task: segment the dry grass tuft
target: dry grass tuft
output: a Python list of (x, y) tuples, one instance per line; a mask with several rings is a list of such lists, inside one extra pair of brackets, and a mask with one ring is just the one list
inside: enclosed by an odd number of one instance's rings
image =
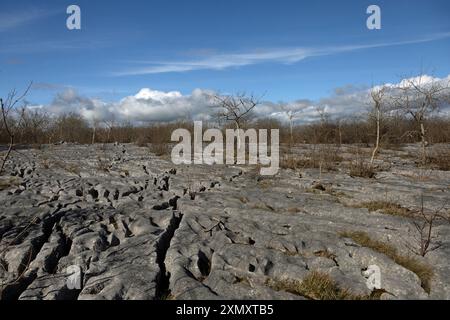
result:
[(267, 189), (273, 186), (273, 184), (272, 180), (268, 179), (263, 179), (259, 181), (258, 181), (257, 185), (261, 188), (263, 189)]
[(157, 300), (176, 300), (176, 297), (169, 291), (170, 292), (166, 292), (161, 295), (162, 296), (157, 297)]
[(3, 190), (7, 189), (11, 187), (15, 187), (19, 186), (22, 181), (20, 178), (12, 176), (4, 176), (6, 177), (0, 176), (0, 191)]
[(81, 170), (81, 169), (77, 164), (73, 163), (69, 163), (57, 160), (55, 160), (54, 163), (55, 166), (64, 170), (75, 175), (80, 176)]
[(350, 290), (341, 288), (338, 285), (328, 274), (316, 271), (311, 271), (302, 281), (294, 280), (280, 280), (268, 279), (265, 284), (276, 291), (284, 291), (311, 299), (316, 300), (362, 300), (371, 299), (371, 296), (359, 295), (353, 294)]
[(249, 281), (246, 277), (243, 277), (235, 276), (235, 278), (233, 282), (233, 284), (243, 284), (247, 286), (251, 286), (251, 285)]
[(238, 198), (241, 202), (245, 204), (249, 202), (248, 198), (244, 196), (242, 196)]
[(361, 158), (358, 158), (358, 159), (351, 162), (349, 167), (350, 171), (350, 173), (349, 171), (350, 176), (354, 177), (373, 178), (375, 175), (375, 170), (373, 166), (369, 163), (365, 161)]
[(372, 239), (368, 234), (364, 232), (355, 231), (353, 232), (343, 232), (339, 235), (345, 238), (349, 238), (361, 246), (366, 247), (381, 253), (389, 257), (396, 263), (413, 272), (418, 276), (421, 281), (421, 285), (424, 290), (429, 294), (431, 289), (430, 286), (431, 280), (433, 276), (433, 271), (431, 267), (414, 258), (409, 256), (405, 256), (398, 253), (396, 248), (389, 244), (376, 240)]
[(388, 201), (368, 201), (370, 202), (366, 202), (356, 205), (353, 206), (356, 208), (366, 208), (371, 212), (379, 210), (386, 214), (398, 216), (411, 217), (413, 216), (413, 212), (409, 209), (401, 206), (399, 204)]

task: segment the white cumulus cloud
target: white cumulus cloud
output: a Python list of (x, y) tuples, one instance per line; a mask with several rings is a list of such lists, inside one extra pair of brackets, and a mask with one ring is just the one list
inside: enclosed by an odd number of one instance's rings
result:
[[(71, 87), (57, 94), (51, 104), (38, 107), (54, 114), (59, 114), (71, 112), (79, 114), (91, 122), (108, 120), (127, 121), (134, 123), (167, 122), (178, 120), (212, 120), (216, 111), (213, 107), (215, 101), (214, 96), (216, 92), (210, 90), (196, 89), (189, 94), (185, 95), (178, 91), (162, 91), (145, 88), (140, 89), (136, 94), (124, 97), (118, 101), (110, 103), (96, 98), (91, 98), (80, 95)], [(315, 100), (302, 99), (284, 103), (276, 103), (268, 101), (263, 101), (254, 109), (253, 118), (266, 118), (271, 117), (283, 121), (288, 121), (291, 115), (295, 123), (304, 123), (320, 120), (320, 110), (324, 111), (331, 119), (364, 116), (370, 107), (370, 88), (347, 85), (336, 89), (332, 95)], [(444, 78), (437, 78), (426, 75), (421, 78), (420, 85), (426, 86), (432, 83), (450, 84), (450, 75)], [(417, 84), (420, 78), (414, 77), (385, 85), (394, 89), (407, 84), (410, 80)], [(449, 114), (450, 108), (448, 104), (442, 109), (442, 114)]]

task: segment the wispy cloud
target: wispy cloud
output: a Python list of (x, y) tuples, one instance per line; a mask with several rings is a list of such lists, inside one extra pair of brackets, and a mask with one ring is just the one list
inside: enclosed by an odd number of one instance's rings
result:
[(44, 82), (37, 82), (33, 83), (31, 88), (34, 90), (46, 90), (50, 91), (63, 90), (72, 88), (73, 87), (61, 84)]
[(447, 32), (412, 40), (380, 43), (372, 44), (350, 45), (322, 47), (300, 47), (278, 48), (267, 49), (254, 52), (248, 52), (229, 54), (213, 54), (208, 56), (196, 59), (180, 61), (145, 61), (139, 62), (144, 66), (130, 68), (126, 70), (113, 73), (116, 76), (139, 75), (178, 72), (185, 72), (199, 70), (221, 70), (229, 68), (246, 66), (264, 63), (282, 63), (286, 64), (295, 63), (310, 57), (330, 55), (366, 49), (422, 43), (448, 38), (450, 37), (450, 32)]
[(22, 26), (37, 20), (46, 18), (57, 13), (57, 11), (53, 10), (48, 10), (37, 8), (28, 8), (20, 11), (6, 12), (0, 12), (0, 32), (8, 31), (8, 30)]

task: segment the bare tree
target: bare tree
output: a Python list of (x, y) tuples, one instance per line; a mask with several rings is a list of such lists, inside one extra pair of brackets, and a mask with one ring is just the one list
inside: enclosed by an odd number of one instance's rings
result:
[(345, 119), (341, 118), (339, 118), (335, 121), (337, 121), (338, 139), (339, 143), (339, 147), (343, 146), (342, 145), (342, 135), (343, 123), (345, 123)]
[(416, 254), (424, 257), (428, 253), (436, 250), (442, 247), (443, 243), (437, 239), (434, 230), (436, 223), (440, 220), (446, 221), (450, 222), (450, 216), (447, 210), (446, 213), (446, 206), (444, 205), (437, 209), (431, 212), (427, 213), (424, 208), (424, 198), (422, 194), (421, 199), (421, 207), (417, 212), (418, 216), (413, 222), (414, 229), (416, 230), (416, 235), (415, 244), (417, 244), (417, 248), (408, 245), (409, 249)]
[(319, 117), (320, 121), (318, 129), (318, 132), (315, 133), (315, 142), (313, 143), (327, 143), (329, 140), (331, 132), (330, 123), (330, 115), (327, 111), (328, 107), (328, 105), (324, 105), (326, 106), (316, 106), (315, 110)]
[(396, 107), (403, 111), (403, 113), (412, 117), (416, 123), (417, 127), (416, 133), (419, 134), (421, 141), (421, 157), (422, 165), (426, 163), (427, 153), (426, 155), (427, 137), (427, 132), (425, 126), (425, 121), (430, 114), (440, 109), (440, 108), (444, 103), (448, 103), (450, 86), (450, 80), (437, 80), (433, 77), (428, 77), (422, 73), (417, 77), (405, 80), (404, 79), (397, 88), (400, 94), (395, 97)]
[(280, 102), (279, 107), (282, 111), (287, 117), (289, 122), (290, 142), (291, 146), (293, 143), (293, 126), (294, 122), (300, 113), (304, 112), (303, 111), (302, 109), (299, 109), (292, 105), (281, 103)]
[(321, 106), (317, 106), (316, 108), (316, 112), (317, 112), (320, 118), (320, 123), (323, 128), (327, 123), (328, 123), (330, 119), (330, 115), (329, 114), (326, 110), (328, 106), (327, 104), (325, 107)]
[(379, 151), (380, 143), (380, 128), (382, 119), (382, 115), (385, 109), (385, 95), (388, 87), (384, 86), (378, 87), (372, 87), (371, 92), (370, 90), (370, 95), (372, 102), (373, 111), (369, 117), (374, 119), (376, 126), (376, 140), (374, 149), (372, 153), (370, 164), (372, 165), (375, 158)]
[(247, 120), (250, 115), (252, 110), (259, 104), (259, 100), (252, 95), (246, 95), (245, 93), (241, 93), (236, 95), (230, 95), (226, 96), (216, 95), (213, 97), (216, 103), (214, 107), (218, 107), (219, 111), (217, 112), (217, 116), (219, 121), (227, 121), (232, 122), (235, 126), (238, 132), (238, 149), (240, 149), (240, 130), (243, 123)]
[(45, 137), (48, 133), (48, 131), (51, 121), (51, 117), (46, 112), (39, 109), (29, 109), (24, 106), (20, 109), (19, 113), (22, 115), (22, 119), (20, 129), (18, 130), (20, 135), (18, 140), (24, 142), (34, 143), (38, 143), (46, 140)]
[(91, 144), (95, 144), (96, 136), (97, 127), (99, 126), (100, 121), (96, 118), (94, 117), (92, 121), (92, 131)]
[(107, 136), (106, 141), (107, 143), (110, 142), (112, 132), (116, 126), (116, 123), (114, 115), (112, 115), (110, 119), (102, 121), (105, 126), (107, 130)]
[[(30, 83), (23, 93), (20, 96), (14, 88), (8, 95), (5, 101), (0, 97), (0, 103), (3, 126), (9, 138), (9, 144), (8, 149), (2, 161), (0, 169), (0, 174), (2, 173), (7, 160), (11, 153), (14, 149), (15, 142), (15, 138), (17, 131), (20, 126), (23, 116), (24, 108), (19, 109), (18, 105), (25, 97), (29, 91), (33, 83)], [(14, 119), (14, 113), (17, 113), (19, 110), (18, 119)]]

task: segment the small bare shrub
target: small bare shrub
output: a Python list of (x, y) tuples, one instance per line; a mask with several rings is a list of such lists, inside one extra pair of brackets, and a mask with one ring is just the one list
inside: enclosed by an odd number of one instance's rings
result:
[(7, 152), (3, 157), (2, 162), (0, 168), (0, 175), (1, 175), (5, 167), (7, 161), (12, 151), (15, 150), (15, 145), (16, 141), (15, 139), (21, 128), (22, 123), (24, 119), (25, 107), (18, 108), (17, 104), (23, 102), (26, 95), (31, 87), (32, 83), (31, 82), (22, 95), (18, 95), (17, 91), (15, 89), (10, 92), (5, 100), (0, 97), (0, 109), (2, 120), (2, 131), (4, 130), (8, 137), (9, 142)]
[(413, 225), (416, 232), (414, 247), (409, 244), (407, 245), (410, 250), (414, 253), (424, 257), (428, 253), (436, 250), (442, 247), (443, 243), (438, 239), (434, 232), (434, 228), (439, 220), (450, 221), (450, 214), (447, 212), (445, 212), (445, 206), (442, 207), (429, 213), (425, 212), (423, 200), (423, 195), (421, 198), (421, 207), (418, 213), (418, 218), (413, 221)]
[(349, 171), (350, 176), (354, 177), (373, 178), (375, 175), (375, 171), (374, 167), (370, 163), (365, 161), (363, 158), (358, 156), (356, 160), (351, 161), (350, 166), (350, 173)]

